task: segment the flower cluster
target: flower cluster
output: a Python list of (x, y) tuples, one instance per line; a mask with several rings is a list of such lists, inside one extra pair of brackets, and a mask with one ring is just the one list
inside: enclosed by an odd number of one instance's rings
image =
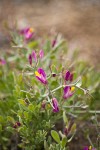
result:
[[(48, 84), (47, 77), (45, 71), (41, 68), (39, 68), (36, 72), (35, 70), (35, 75), (38, 80), (43, 84), (45, 85)], [(70, 98), (74, 93), (75, 87), (67, 86), (65, 86), (64, 89), (63, 98), (66, 99)], [(57, 99), (55, 98), (53, 98), (52, 101), (53, 112), (59, 112), (59, 108)], [(73, 77), (73, 73), (72, 75), (69, 71), (66, 71), (65, 78), (64, 77), (65, 81), (70, 81), (68, 80), (72, 81)], [(37, 58), (35, 56), (37, 55), (34, 55), (34, 58)]]
[(30, 53), (28, 58), (30, 65), (32, 65), (32, 60), (34, 59), (35, 62), (39, 61), (38, 60), (38, 58), (42, 59), (44, 55), (44, 51), (42, 49), (38, 52), (40, 53), (37, 53), (33, 50), (31, 54)]

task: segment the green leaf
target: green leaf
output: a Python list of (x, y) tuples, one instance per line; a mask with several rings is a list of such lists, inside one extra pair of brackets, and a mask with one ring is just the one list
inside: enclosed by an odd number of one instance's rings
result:
[(9, 126), (5, 129), (8, 129), (6, 130), (13, 133), (14, 130), (15, 129)]
[(68, 141), (68, 143), (71, 142), (71, 141), (73, 138), (75, 134), (75, 132)]
[(21, 105), (26, 106), (26, 104), (24, 100), (23, 99), (19, 99), (18, 101)]
[(29, 104), (28, 108), (30, 111), (34, 111), (35, 110), (35, 106), (33, 104)]
[(0, 123), (0, 133), (2, 130), (2, 125)]
[(68, 119), (67, 119), (65, 111), (63, 113), (63, 120), (66, 125), (67, 127), (68, 125)]
[(48, 145), (45, 139), (44, 142), (44, 149), (47, 150), (48, 150)]
[(65, 147), (67, 142), (67, 138), (65, 136), (62, 140), (62, 147), (64, 148)]
[(36, 48), (38, 46), (38, 42), (36, 41), (31, 41), (33, 42), (29, 42), (28, 45), (29, 48)]
[(77, 87), (81, 87), (82, 83), (82, 80), (80, 80), (76, 85)]
[(48, 40), (47, 40), (43, 49), (44, 49), (44, 50), (49, 52), (51, 49), (51, 42)]
[(53, 73), (57, 73), (57, 69), (55, 65), (53, 63), (51, 66), (51, 69)]
[(18, 77), (18, 83), (19, 85), (23, 83), (22, 82), (23, 77), (21, 73)]
[(54, 140), (58, 143), (60, 143), (60, 139), (59, 135), (56, 131), (52, 130), (51, 133), (52, 136)]
[(73, 133), (76, 131), (76, 123), (74, 123), (71, 128), (70, 132)]
[(0, 116), (0, 123), (3, 122), (4, 122), (4, 120), (3, 116)]
[(28, 119), (29, 115), (28, 112), (24, 111), (24, 113), (23, 113), (25, 118)]
[(10, 140), (9, 139), (5, 137), (2, 137), (2, 140), (6, 142)]
[(8, 116), (7, 115), (7, 120), (12, 123), (13, 123), (14, 125), (15, 121), (12, 117)]

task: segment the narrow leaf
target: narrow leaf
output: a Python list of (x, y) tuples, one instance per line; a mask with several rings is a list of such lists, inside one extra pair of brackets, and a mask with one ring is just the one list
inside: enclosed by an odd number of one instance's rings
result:
[(54, 140), (58, 143), (60, 143), (60, 139), (59, 135), (56, 131), (52, 130), (51, 133), (52, 136)]

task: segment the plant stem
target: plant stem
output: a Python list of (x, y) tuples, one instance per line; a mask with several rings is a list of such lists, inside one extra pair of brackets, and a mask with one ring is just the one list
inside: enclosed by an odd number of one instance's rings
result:
[[(69, 87), (74, 86), (80, 81), (80, 79), (74, 83), (67, 85), (61, 85), (50, 92), (53, 93), (58, 90), (67, 86), (71, 86)], [(42, 96), (42, 97), (46, 97), (50, 94), (48, 93), (47, 93)]]
[(88, 134), (87, 137), (87, 138), (92, 147), (94, 147), (92, 142)]
[(89, 110), (80, 111), (82, 110), (78, 111), (76, 111), (73, 113), (82, 114), (87, 113), (96, 114), (94, 113), (99, 114), (100, 114), (100, 111), (98, 109), (97, 111), (91, 110), (87, 111)]

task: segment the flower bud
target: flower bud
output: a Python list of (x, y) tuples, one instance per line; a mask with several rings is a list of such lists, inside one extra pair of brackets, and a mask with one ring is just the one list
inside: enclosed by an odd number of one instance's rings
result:
[(46, 106), (46, 101), (44, 99), (41, 105), (41, 106), (44, 110)]
[(53, 98), (52, 100), (53, 108), (53, 112), (59, 112), (58, 102), (56, 98)]
[(54, 73), (52, 73), (52, 77), (56, 77), (56, 74)]
[(21, 123), (20, 122), (16, 122), (17, 126), (21, 126)]

